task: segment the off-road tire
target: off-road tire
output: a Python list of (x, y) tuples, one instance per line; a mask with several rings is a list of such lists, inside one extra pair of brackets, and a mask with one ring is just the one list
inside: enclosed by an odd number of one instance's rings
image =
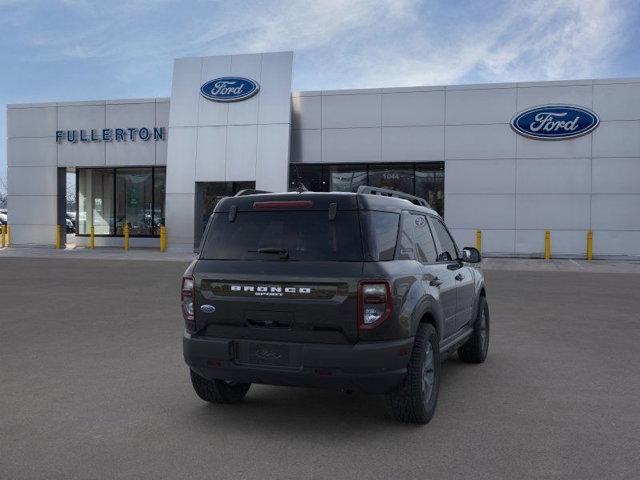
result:
[(217, 379), (209, 380), (199, 375), (190, 369), (190, 376), (193, 387), (197, 395), (202, 399), (208, 402), (220, 404), (231, 404), (240, 402), (245, 396), (251, 385), (250, 383), (233, 383)]
[(466, 343), (458, 349), (458, 355), (461, 361), (468, 363), (483, 363), (487, 356), (489, 344), (489, 334), (490, 330), (489, 313), (488, 305), (484, 296), (480, 296), (477, 314), (474, 326), (473, 333)]
[[(437, 333), (433, 326), (422, 322), (418, 329), (407, 370), (407, 374), (402, 384), (394, 391), (387, 395), (387, 401), (394, 418), (405, 423), (425, 424), (429, 422), (434, 414), (437, 402), (441, 371), (441, 364), (439, 350), (439, 341)], [(431, 387), (425, 384), (427, 369), (431, 369)]]

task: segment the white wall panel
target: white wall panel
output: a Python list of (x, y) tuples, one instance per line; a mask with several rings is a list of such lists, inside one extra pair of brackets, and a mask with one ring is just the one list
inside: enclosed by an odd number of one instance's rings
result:
[(52, 106), (48, 107), (28, 108), (13, 108), (9, 107), (7, 110), (7, 137), (55, 137), (55, 133), (57, 129), (57, 107)]
[(517, 110), (520, 111), (535, 106), (555, 103), (570, 104), (591, 108), (593, 99), (591, 84), (585, 85), (576, 85), (554, 86), (545, 85), (530, 87), (519, 87), (517, 94)]
[(10, 166), (7, 168), (8, 188), (8, 195), (57, 195), (57, 167), (18, 167)]
[(381, 141), (381, 128), (352, 128), (348, 129), (323, 129), (322, 134), (322, 162), (373, 162), (380, 161), (381, 157), (380, 147)]
[[(586, 256), (586, 230), (566, 231), (552, 230), (550, 239), (551, 253), (552, 257), (560, 255), (569, 256)], [(526, 255), (543, 256), (544, 252), (545, 233), (545, 229), (524, 229), (516, 231), (516, 255)]]
[[(201, 85), (213, 79), (231, 75), (232, 56), (217, 56), (202, 58), (201, 72), (198, 73), (199, 80), (197, 85), (193, 85), (189, 87), (197, 95), (196, 104), (197, 120), (193, 125), (197, 124), (202, 126), (217, 125), (226, 125), (228, 122), (229, 103), (217, 102), (211, 101), (203, 97), (200, 93), (200, 89)], [(172, 104), (175, 102), (172, 97)], [(173, 112), (171, 116), (173, 119)]]
[(495, 124), (491, 125), (477, 125), (445, 126), (445, 153), (447, 159), (481, 159), (516, 158), (516, 142), (515, 135), (508, 124)]
[(262, 55), (261, 92), (258, 96), (259, 108), (258, 124), (287, 124), (291, 123), (291, 92), (292, 72), (293, 52), (278, 52)]
[(587, 135), (571, 139), (551, 141), (553, 140), (540, 140), (532, 139), (513, 133), (517, 140), (517, 154), (518, 158), (550, 158), (554, 159), (567, 158), (582, 158), (591, 156), (591, 135)]
[(492, 194), (515, 193), (515, 159), (505, 160), (448, 160), (445, 164), (445, 192), (451, 194), (455, 193), (476, 194)]
[(592, 161), (592, 179), (593, 193), (640, 193), (640, 157), (634, 158), (594, 158)]
[(167, 165), (167, 152), (169, 124), (169, 114), (170, 106), (169, 102), (156, 102), (156, 127), (164, 127), (165, 137), (163, 141), (155, 141), (155, 164), (161, 166)]
[(322, 131), (318, 129), (319, 130), (291, 130), (291, 151), (290, 156), (291, 162), (318, 163), (322, 162), (321, 145)]
[(258, 142), (257, 149), (258, 153), (256, 171), (256, 188), (261, 189), (278, 192), (287, 191), (288, 181), (288, 168), (290, 129), (288, 124), (275, 124), (271, 125), (258, 125)]
[(44, 167), (57, 165), (57, 147), (54, 137), (28, 138), (11, 138), (7, 139), (7, 162), (8, 166), (39, 166)]
[(292, 99), (292, 129), (317, 129), (321, 128), (322, 122), (321, 96), (294, 96)]
[(599, 126), (593, 133), (593, 157), (640, 157), (640, 121), (616, 121), (614, 122), (602, 122)]
[(155, 102), (147, 102), (145, 103), (128, 103), (110, 104), (106, 105), (106, 128), (126, 128), (133, 127), (137, 128), (144, 127), (151, 128), (156, 125), (156, 106)]
[(515, 215), (515, 195), (479, 195), (449, 194), (445, 193), (445, 218), (447, 225), (453, 228), (478, 229), (494, 229), (513, 228)]
[[(260, 94), (242, 101), (228, 103), (228, 125), (254, 125), (258, 123), (258, 107)], [(236, 76), (249, 78), (261, 84), (261, 73), (262, 55), (258, 54), (251, 54), (249, 55), (233, 55), (231, 63), (231, 75)], [(214, 103), (218, 102), (212, 102), (202, 98), (200, 102)], [(203, 79), (203, 83), (207, 80)]]
[(444, 160), (444, 127), (440, 126), (415, 126), (413, 127), (383, 127), (381, 135), (381, 159), (384, 161), (421, 161)]
[(592, 217), (592, 229), (597, 230), (640, 230), (640, 195), (629, 194), (607, 195), (592, 195), (591, 213)]
[(518, 193), (579, 193), (583, 194), (590, 193), (591, 185), (591, 162), (589, 158), (542, 159), (517, 160), (517, 169), (516, 189)]
[(172, 160), (168, 162), (167, 169), (166, 189), (168, 197), (168, 193), (188, 193), (193, 194), (195, 190), (195, 161), (197, 132), (195, 128), (170, 128), (171, 141), (168, 146), (168, 159)]
[(456, 124), (475, 124), (508, 123), (516, 111), (516, 88), (495, 88), (494, 89), (472, 90), (459, 90), (447, 91), (446, 98), (446, 121), (447, 125)]
[(166, 206), (167, 240), (168, 248), (179, 250), (192, 250), (194, 238), (194, 193), (188, 193), (184, 194), (167, 192), (166, 197)]
[(635, 83), (602, 85), (594, 85), (593, 90), (593, 104), (594, 110), (599, 116), (601, 121), (614, 120), (640, 120), (640, 82)]
[[(153, 139), (145, 141), (138, 139), (134, 141), (129, 140), (123, 141), (117, 141), (105, 142), (104, 146), (106, 157), (106, 166), (152, 166), (155, 164), (156, 148), (155, 142)], [(163, 143), (159, 139), (158, 143)]]
[(561, 195), (547, 194), (545, 195), (518, 195), (516, 205), (516, 225), (518, 229), (571, 229), (576, 230), (589, 228), (590, 195)]
[(82, 142), (70, 143), (65, 141), (57, 145), (58, 166), (81, 167), (104, 166), (106, 163), (105, 146), (105, 142)]
[[(515, 231), (510, 229), (498, 230), (484, 229), (482, 232), (482, 254), (494, 254), (496, 253), (504, 255), (513, 254), (514, 252)], [(454, 237), (459, 248), (472, 247), (476, 248), (476, 233), (477, 229), (449, 229)]]
[(353, 95), (322, 95), (322, 127), (326, 129), (333, 128), (372, 127), (377, 127), (381, 125), (381, 96), (378, 94), (357, 94)]
[(226, 181), (246, 181), (256, 179), (257, 143), (257, 125), (235, 126), (229, 125), (227, 129), (226, 156)]
[(640, 231), (593, 231), (593, 252), (594, 256), (640, 256)]
[(381, 96), (381, 116), (382, 126), (410, 126), (433, 125), (444, 125), (444, 119), (445, 91), (427, 91), (423, 92), (386, 93)]
[(226, 158), (227, 126), (214, 126), (212, 127), (199, 127), (197, 137), (197, 148), (195, 172), (195, 182), (202, 182), (226, 181)]
[(49, 246), (53, 247), (55, 244), (55, 219), (52, 224), (32, 225), (23, 225), (11, 223), (11, 241), (12, 245), (16, 245), (27, 246), (31, 245), (38, 246)]
[(200, 97), (200, 87), (202, 64), (202, 58), (181, 58), (174, 61), (170, 110), (170, 126), (193, 126), (197, 124), (198, 118), (198, 105)]
[[(67, 105), (58, 107), (58, 130), (84, 130), (88, 135), (91, 129), (95, 129), (100, 132), (105, 126), (105, 114), (106, 102), (101, 102), (97, 104)], [(126, 125), (124, 128), (133, 125)]]
[(57, 195), (9, 195), (8, 200), (9, 222), (11, 226), (16, 225), (55, 225), (57, 221)]

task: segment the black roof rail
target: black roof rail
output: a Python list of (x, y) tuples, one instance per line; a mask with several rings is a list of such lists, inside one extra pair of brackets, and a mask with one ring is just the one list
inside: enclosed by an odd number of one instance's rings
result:
[(236, 197), (250, 195), (258, 194), (262, 194), (273, 193), (273, 192), (263, 190), (249, 189), (244, 189), (239, 191), (233, 196)]
[(412, 195), (403, 192), (375, 187), (365, 185), (361, 185), (357, 190), (357, 194), (366, 194), (383, 196), (399, 198), (407, 200), (416, 205), (417, 205), (432, 209), (432, 208), (425, 199)]

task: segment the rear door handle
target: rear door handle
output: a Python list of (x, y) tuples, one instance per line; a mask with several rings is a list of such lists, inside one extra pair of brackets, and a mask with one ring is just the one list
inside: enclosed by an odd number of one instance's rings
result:
[(458, 281), (462, 281), (464, 278), (464, 276), (462, 274), (458, 273), (454, 278)]
[(437, 277), (435, 277), (429, 282), (430, 286), (439, 287), (442, 283), (442, 281)]

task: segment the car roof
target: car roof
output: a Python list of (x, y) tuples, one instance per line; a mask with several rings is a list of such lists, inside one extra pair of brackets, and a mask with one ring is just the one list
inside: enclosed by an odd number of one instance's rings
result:
[(303, 192), (269, 193), (258, 193), (224, 198), (216, 205), (215, 212), (228, 212), (234, 207), (240, 211), (246, 211), (253, 210), (255, 202), (302, 201), (308, 201), (312, 203), (311, 210), (328, 210), (330, 204), (335, 203), (337, 210), (369, 210), (394, 212), (398, 213), (407, 210), (423, 213), (439, 217), (438, 213), (431, 208), (415, 204), (408, 200), (403, 198), (384, 196), (363, 193), (341, 192), (315, 192), (305, 191)]

